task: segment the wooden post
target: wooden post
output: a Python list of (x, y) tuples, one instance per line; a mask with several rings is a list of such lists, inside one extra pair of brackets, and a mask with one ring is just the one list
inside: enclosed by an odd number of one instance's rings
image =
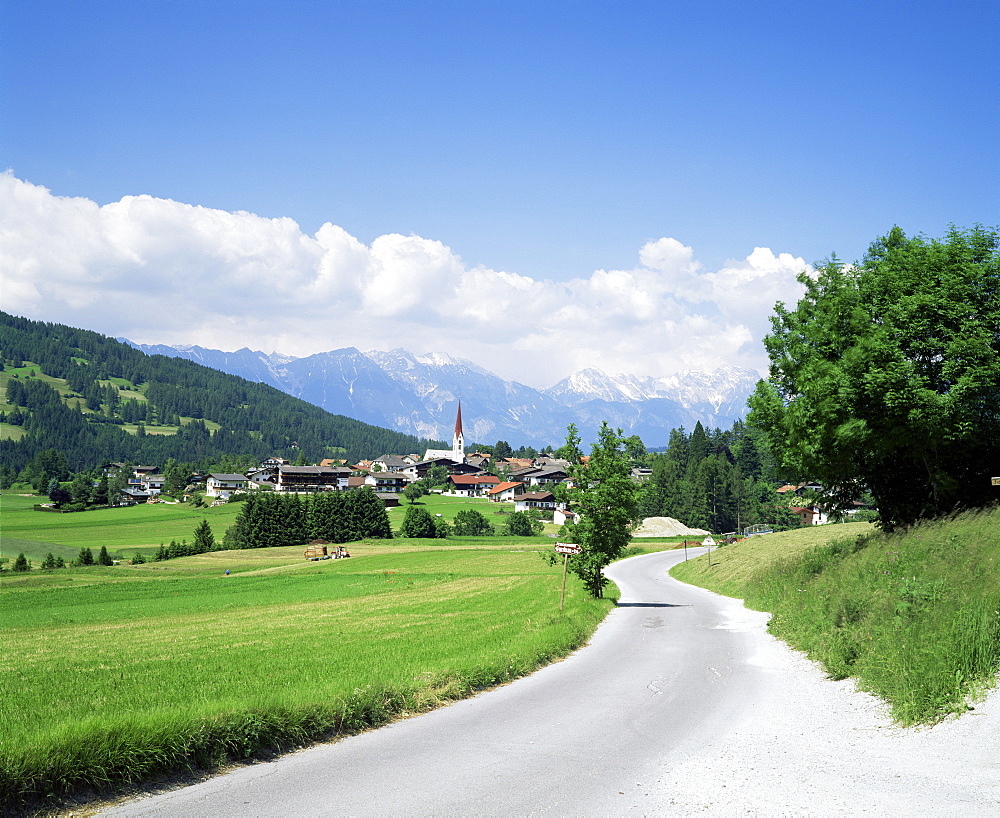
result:
[(564, 553), (564, 569), (562, 579), (562, 585), (560, 605), (560, 612), (563, 612), (564, 604), (566, 581), (568, 557), (568, 554)]

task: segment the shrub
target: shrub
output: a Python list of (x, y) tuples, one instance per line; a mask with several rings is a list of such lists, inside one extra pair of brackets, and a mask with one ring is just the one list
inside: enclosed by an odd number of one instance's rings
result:
[(434, 520), (426, 509), (412, 505), (407, 507), (400, 531), (401, 536), (409, 538), (436, 538), (436, 530)]
[(543, 530), (543, 525), (540, 520), (534, 519), (528, 512), (515, 512), (508, 517), (504, 524), (504, 535), (509, 536), (536, 536), (541, 534)]
[(486, 536), (495, 534), (493, 526), (482, 513), (474, 509), (463, 509), (457, 513), (454, 522), (454, 532), (456, 536)]

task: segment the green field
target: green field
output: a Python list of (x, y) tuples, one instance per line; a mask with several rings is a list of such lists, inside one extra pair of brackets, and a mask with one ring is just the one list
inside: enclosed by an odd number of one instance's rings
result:
[[(565, 613), (559, 614), (560, 565), (549, 565), (539, 554), (551, 551), (551, 537), (429, 540), (400, 539), (350, 544), (351, 560), (305, 561), (300, 547), (217, 552), (138, 565), (40, 570), (0, 574), (0, 725), (0, 811), (51, 805), (89, 788), (108, 794), (167, 772), (193, 767), (210, 769), (226, 761), (289, 748), (343, 732), (366, 728), (515, 678), (582, 645), (614, 602), (589, 600), (575, 580), (568, 583)], [(239, 503), (206, 510), (164, 504), (68, 514), (31, 511), (38, 498), (7, 494), (2, 498), (4, 557), (22, 550), (35, 561), (60, 547), (70, 559), (84, 546), (126, 553), (190, 536), (199, 519), (209, 518), (219, 537), (238, 512)], [(432, 497), (426, 507), (449, 518), (471, 503), (484, 510), (485, 502)], [(403, 511), (391, 512), (397, 526)]]
[(65, 559), (75, 558), (82, 547), (90, 547), (95, 553), (103, 546), (113, 555), (128, 559), (137, 551), (150, 555), (162, 544), (175, 540), (192, 540), (195, 528), (202, 519), (208, 519), (219, 541), (238, 513), (240, 504), (228, 504), (212, 508), (197, 508), (188, 504), (158, 503), (71, 513), (38, 512), (33, 510), (33, 505), (47, 500), (43, 496), (8, 493), (0, 494), (0, 556), (11, 558), (21, 551), (31, 560), (40, 562), (48, 551)]
[[(81, 548), (89, 547), (95, 554), (103, 545), (114, 558), (128, 559), (138, 552), (150, 557), (162, 543), (192, 539), (195, 528), (204, 518), (209, 521), (216, 538), (219, 542), (242, 508), (238, 502), (210, 508), (197, 508), (189, 504), (176, 503), (140, 504), (135, 506), (64, 514), (34, 511), (33, 506), (47, 499), (37, 495), (6, 492), (0, 494), (0, 557), (11, 559), (22, 552), (36, 565), (50, 552), (67, 560), (75, 558)], [(450, 523), (462, 509), (475, 508), (485, 515), (499, 532), (506, 518), (500, 511), (513, 512), (513, 503), (493, 504), (482, 498), (459, 498), (433, 494), (422, 497), (418, 504), (434, 515), (439, 514)], [(398, 531), (409, 503), (404, 501), (400, 506), (388, 510), (392, 528)], [(547, 523), (545, 535), (554, 536), (559, 528)], [(459, 538), (438, 544), (468, 544)]]

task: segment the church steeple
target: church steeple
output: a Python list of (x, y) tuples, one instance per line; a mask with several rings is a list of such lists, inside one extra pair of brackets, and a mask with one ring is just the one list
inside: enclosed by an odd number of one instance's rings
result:
[(462, 424), (461, 402), (459, 400), (455, 425), (452, 450), (453, 454), (452, 459), (456, 462), (461, 463), (465, 463), (464, 440), (464, 436)]

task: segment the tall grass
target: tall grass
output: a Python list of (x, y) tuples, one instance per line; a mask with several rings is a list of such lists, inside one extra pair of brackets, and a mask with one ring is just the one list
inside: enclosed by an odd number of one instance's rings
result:
[(316, 739), (373, 726), (520, 676), (582, 644), (608, 609), (608, 602), (591, 600), (577, 587), (568, 588), (566, 612), (558, 613), (560, 573), (530, 551), (479, 550), (388, 551), (339, 561), (303, 563), (300, 549), (260, 549), (286, 555), (251, 555), (264, 567), (248, 568), (246, 552), (222, 552), (172, 560), (169, 570), (158, 564), (103, 570), (73, 569), (6, 582), (0, 590), (0, 725), (0, 812), (46, 803), (85, 788), (113, 791), (168, 770), (209, 768), (224, 761), (288, 749)]
[[(837, 537), (839, 526), (824, 527), (830, 539), (825, 543), (779, 555), (760, 538), (722, 549), (713, 557), (724, 580), (716, 584), (705, 561), (674, 570), (678, 577), (742, 597), (750, 607), (773, 612), (770, 631), (822, 663), (833, 678), (855, 677), (860, 687), (889, 701), (894, 717), (903, 725), (932, 722), (967, 709), (969, 700), (994, 684), (1000, 659), (1000, 509), (965, 513), (950, 519), (926, 522), (906, 532), (888, 535), (873, 531)], [(758, 545), (766, 556), (750, 571), (744, 569)]]

